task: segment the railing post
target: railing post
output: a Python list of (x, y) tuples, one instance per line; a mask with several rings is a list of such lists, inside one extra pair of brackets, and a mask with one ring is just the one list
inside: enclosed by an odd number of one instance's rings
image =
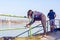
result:
[(29, 30), (28, 32), (28, 38), (29, 36)]
[(47, 33), (48, 31), (48, 20), (47, 22)]
[[(31, 24), (29, 27), (30, 31), (29, 32), (29, 36), (32, 36), (31, 29), (32, 29)], [(29, 18), (29, 22), (31, 22), (31, 18)]]
[(60, 19), (59, 21), (59, 29), (60, 27)]

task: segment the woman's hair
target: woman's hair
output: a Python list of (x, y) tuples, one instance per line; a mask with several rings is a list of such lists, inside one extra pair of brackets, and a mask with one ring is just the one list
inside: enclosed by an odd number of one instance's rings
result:
[(33, 10), (28, 10), (27, 14), (28, 13)]
[(32, 15), (28, 14), (31, 12), (29, 11), (32, 11), (33, 14), (33, 12), (34, 11), (30, 10), (29, 9), (27, 13), (28, 19), (30, 15), (31, 16), (33, 15), (31, 14)]

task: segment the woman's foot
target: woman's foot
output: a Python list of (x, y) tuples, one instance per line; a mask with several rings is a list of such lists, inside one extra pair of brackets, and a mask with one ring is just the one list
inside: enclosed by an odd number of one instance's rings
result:
[(43, 37), (46, 38), (47, 36), (45, 33), (43, 36), (42, 34), (42, 39)]

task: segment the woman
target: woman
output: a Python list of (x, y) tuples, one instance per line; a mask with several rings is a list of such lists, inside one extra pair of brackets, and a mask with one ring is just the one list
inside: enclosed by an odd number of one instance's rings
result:
[(36, 21), (41, 21), (44, 31), (44, 34), (46, 34), (46, 17), (43, 13), (36, 11), (28, 10), (27, 16), (29, 16), (27, 17), (33, 19), (29, 22), (31, 23), (29, 23), (25, 26), (28, 27), (34, 23)]

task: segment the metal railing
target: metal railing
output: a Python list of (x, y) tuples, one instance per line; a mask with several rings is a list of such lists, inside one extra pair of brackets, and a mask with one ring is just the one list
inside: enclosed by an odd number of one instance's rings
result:
[[(16, 36), (17, 37), (21, 36), (22, 35), (27, 32), (28, 32), (28, 36), (30, 36), (29, 33), (29, 31), (35, 28), (39, 27), (39, 26), (40, 25), (42, 24), (40, 24), (38, 25), (36, 26), (31, 29), (27, 30), (28, 31), (23, 32)], [(46, 24), (47, 27), (46, 28), (48, 33), (49, 28), (48, 30), (49, 23), (49, 20), (47, 20), (46, 22), (47, 26)], [(56, 22), (56, 20), (59, 21), (59, 25), (55, 25), (56, 27), (59, 26), (60, 29), (60, 19), (55, 19)], [(37, 35), (35, 34), (43, 30), (42, 28), (41, 30), (39, 30), (32, 34), (33, 35)], [(43, 26), (40, 26), (41, 28)]]
[[(17, 18), (26, 18), (25, 16), (22, 17), (22, 16), (10, 15), (10, 14), (0, 14), (0, 16), (17, 17)], [(17, 37), (23, 35), (24, 33), (28, 32), (28, 36), (29, 36), (29, 32), (31, 29), (30, 29), (24, 32), (21, 33), (15, 37)], [(46, 28), (48, 33), (48, 32), (49, 29), (48, 29), (48, 26), (49, 26), (49, 20), (48, 21), (46, 21), (46, 23), (47, 25), (46, 25), (47, 27)], [(43, 30), (43, 29), (37, 31), (31, 35), (35, 34)], [(60, 19), (54, 19), (59, 21), (59, 25), (58, 25), (60, 29)], [(42, 25), (40, 24), (32, 28), (33, 29), (37, 27), (39, 27), (39, 25)], [(40, 26), (40, 27), (42, 27)], [(57, 26), (57, 25), (56, 26)], [(10, 30), (10, 29), (9, 29)]]
[[(22, 35), (27, 32), (28, 32), (28, 36), (29, 35), (29, 31), (32, 29), (30, 29), (26, 31), (21, 33), (15, 37), (17, 37)], [(33, 29), (38, 27), (40, 27), (38, 26), (42, 24), (40, 24), (32, 28)], [(40, 26), (41, 27), (43, 26)]]

